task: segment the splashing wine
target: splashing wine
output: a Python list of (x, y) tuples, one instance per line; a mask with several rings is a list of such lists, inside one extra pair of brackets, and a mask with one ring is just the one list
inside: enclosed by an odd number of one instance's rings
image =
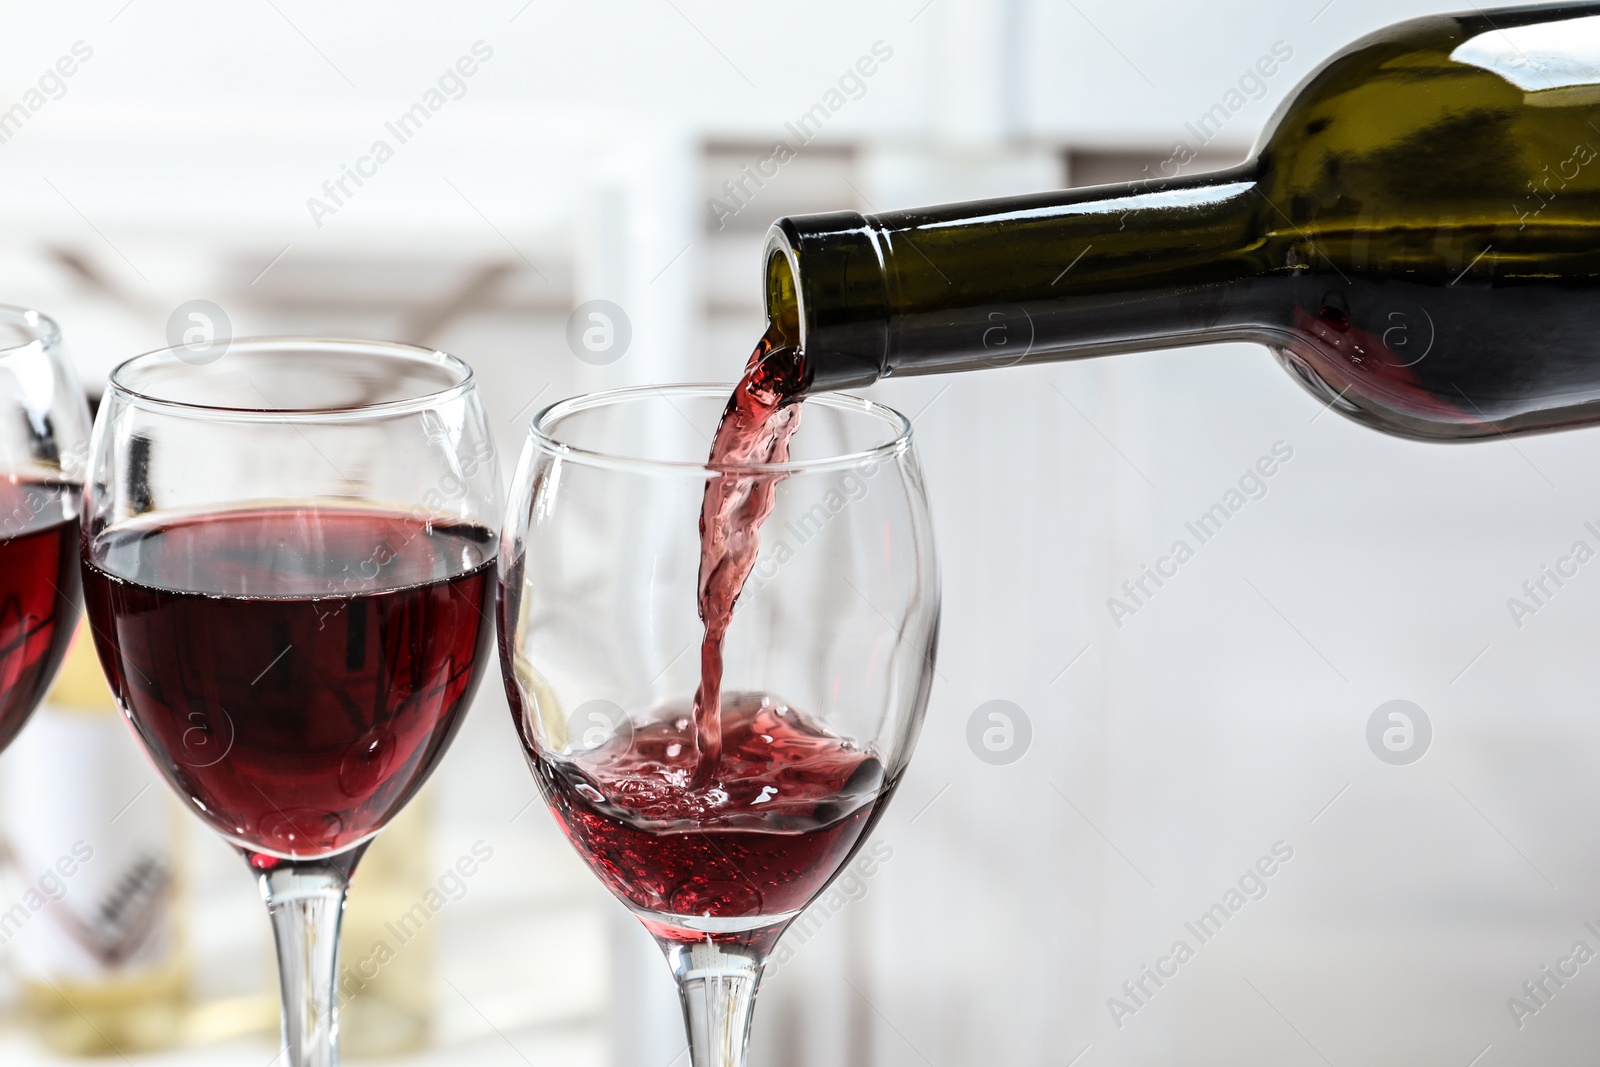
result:
[(704, 940), (708, 932), (727, 933), (734, 940), (754, 939), (770, 948), (786, 922), (820, 891), (864, 839), (893, 790), (880, 760), (778, 699), (762, 694), (738, 693), (721, 702), (719, 759), (712, 784), (704, 789), (685, 788), (702, 754), (695, 752), (694, 724), (682, 706), (658, 710), (575, 759), (529, 760), (564, 833), (613, 892), (639, 912), (656, 935), (684, 942)]

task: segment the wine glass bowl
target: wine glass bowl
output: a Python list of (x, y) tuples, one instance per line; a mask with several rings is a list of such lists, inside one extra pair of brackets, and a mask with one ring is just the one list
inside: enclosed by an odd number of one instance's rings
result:
[[(808, 398), (785, 462), (720, 465), (705, 459), (729, 386), (690, 385), (622, 390), (563, 401), (537, 415), (515, 479), (502, 540), (499, 618), (502, 664), (515, 722), (538, 786), (566, 836), (595, 873), (663, 945), (682, 988), (697, 1065), (740, 1061), (750, 1002), (762, 963), (788, 925), (827, 885), (870, 834), (906, 769), (925, 710), (937, 637), (939, 591), (925, 494), (906, 419), (887, 408), (848, 396)], [(774, 490), (773, 509), (759, 532), (760, 548), (725, 637), (716, 767), (699, 774), (693, 696), (701, 680), (703, 623), (697, 613), (701, 510), (708, 488), (727, 478)]]
[(232, 342), (219, 360), (199, 365), (176, 348), (135, 357), (115, 370), (92, 440), (82, 542), (85, 599), (102, 665), (120, 706), (155, 765), (178, 795), (256, 868), (275, 928), (284, 993), (284, 1039), (291, 1065), (336, 1061), (333, 984), (339, 915), (347, 882), (365, 846), (424, 784), (454, 737), (490, 654), (500, 482), (488, 424), (467, 365), (439, 351), (376, 342), (267, 338)]
[(88, 408), (71, 368), (62, 355), (60, 332), (53, 321), (34, 310), (0, 306), (0, 495), (0, 750), (15, 738), (50, 685), (69, 645), (79, 613), (79, 578), (77, 556), (81, 486), (89, 436)]
[(384, 511), (303, 503), (294, 507), (243, 508), (187, 520), (130, 521), (95, 540), (94, 557), (84, 570), (86, 597), (107, 638), (107, 674), (157, 767), (212, 828), (255, 855), (258, 867), (269, 858), (308, 859), (341, 853), (376, 834), (426, 780), (453, 737), (468, 697), (486, 662), (494, 543), (481, 527), (434, 522), (430, 531)]
[(706, 790), (689, 789), (692, 707), (686, 702), (634, 714), (625, 729), (597, 747), (533, 761), (541, 788), (563, 830), (605, 884), (663, 940), (692, 943), (711, 939), (770, 950), (784, 927), (824, 888), (864, 839), (899, 780), (887, 780), (880, 757), (851, 738), (842, 737), (781, 699), (765, 693), (724, 693), (721, 712), (724, 752), (721, 775)]
[[(465, 366), (443, 355), (403, 346), (267, 339), (234, 343), (222, 361), (197, 367), (170, 350), (135, 359), (117, 369), (107, 401), (85, 531), (86, 594), (109, 680), (146, 747), (171, 784), (216, 831), (259, 855), (301, 860), (340, 853), (375, 834), (422, 784), (448, 745), (487, 655), (494, 536), (483, 521), (497, 500), (493, 451)], [(466, 431), (454, 442), (447, 426)]]

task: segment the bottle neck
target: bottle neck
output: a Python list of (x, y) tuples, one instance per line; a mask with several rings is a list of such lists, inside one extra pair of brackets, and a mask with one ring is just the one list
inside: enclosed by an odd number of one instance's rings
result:
[(845, 212), (780, 219), (769, 233), (766, 256), (768, 316), (774, 328), (802, 345), (812, 390), (863, 386), (885, 376), (956, 371), (1256, 336), (1274, 320), (1264, 294), (1246, 283), (1272, 267), (1263, 236), (1273, 209), (1257, 190), (1257, 163), (1217, 173), (864, 216)]

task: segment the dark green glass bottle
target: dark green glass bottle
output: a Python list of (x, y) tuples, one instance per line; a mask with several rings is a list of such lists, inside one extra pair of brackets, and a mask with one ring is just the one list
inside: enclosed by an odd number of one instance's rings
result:
[(1262, 342), (1317, 394), (1346, 415), (1393, 434), (1422, 439), (1461, 439), (1600, 421), (1600, 4), (1562, 4), (1411, 20), (1373, 34), (1328, 60), (1279, 108), (1251, 161), (1229, 171), (865, 216), (851, 212), (782, 218), (769, 233), (766, 257), (768, 313), (776, 333), (800, 344), (811, 390), (860, 386), (890, 375), (934, 373), (1222, 341)]

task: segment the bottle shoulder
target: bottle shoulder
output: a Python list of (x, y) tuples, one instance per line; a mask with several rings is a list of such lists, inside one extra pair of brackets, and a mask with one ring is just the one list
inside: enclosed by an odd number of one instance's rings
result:
[(1591, 119), (1600, 100), (1600, 4), (1557, 6), (1479, 16), (1433, 16), (1399, 24), (1357, 42), (1320, 66), (1277, 112), (1260, 144), (1264, 193), (1293, 207), (1288, 213), (1302, 226), (1386, 213), (1402, 224), (1409, 218), (1480, 215), (1493, 223), (1520, 217), (1512, 208), (1514, 197), (1550, 173), (1572, 196), (1600, 194), (1600, 168), (1587, 165), (1600, 149), (1600, 130)]

